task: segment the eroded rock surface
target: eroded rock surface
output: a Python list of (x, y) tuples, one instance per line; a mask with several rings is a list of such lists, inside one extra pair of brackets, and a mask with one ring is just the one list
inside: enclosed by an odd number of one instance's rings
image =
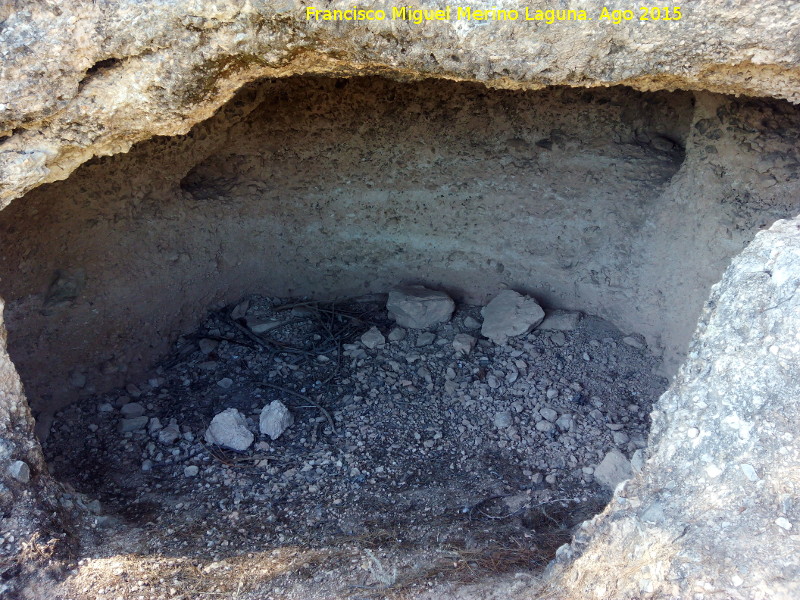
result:
[[(780, 0), (768, 0), (736, 6), (717, 0), (702, 0), (683, 7), (682, 20), (614, 24), (600, 21), (596, 2), (577, 0), (568, 8), (587, 10), (593, 20), (565, 22), (450, 20), (419, 25), (401, 20), (336, 23), (306, 19), (305, 6), (296, 2), (273, 3), (262, 0), (186, 0), (148, 3), (126, 0), (109, 2), (52, 1), (7, 4), (0, 14), (3, 69), (0, 73), (0, 133), (8, 136), (0, 147), (0, 201), (7, 202), (39, 184), (63, 178), (92, 156), (125, 152), (134, 143), (155, 135), (185, 134), (192, 125), (208, 117), (244, 83), (260, 77), (310, 73), (337, 75), (384, 74), (403, 79), (428, 76), (483, 81), (493, 86), (514, 88), (561, 84), (581, 86), (624, 84), (642, 89), (703, 89), (719, 92), (800, 100), (800, 51), (792, 41), (800, 38), (800, 23), (793, 15), (794, 5)], [(351, 9), (350, 2), (326, 2), (327, 9)], [(553, 8), (542, 0), (527, 4), (531, 10)], [(372, 2), (371, 6), (392, 11), (390, 2)], [(510, 2), (499, 2), (497, 8), (520, 8)]]
[[(560, 553), (566, 567), (556, 585), (565, 585), (562, 596), (589, 598), (689, 597), (750, 599), (759, 598), (797, 598), (800, 594), (800, 539), (796, 532), (800, 523), (799, 424), (796, 399), (800, 393), (800, 225), (800, 219), (778, 222), (770, 230), (758, 234), (752, 244), (733, 262), (707, 302), (688, 358), (672, 385), (656, 405), (648, 458), (643, 471), (619, 492), (605, 513), (586, 523), (571, 546)], [(623, 564), (628, 576), (618, 577)]]

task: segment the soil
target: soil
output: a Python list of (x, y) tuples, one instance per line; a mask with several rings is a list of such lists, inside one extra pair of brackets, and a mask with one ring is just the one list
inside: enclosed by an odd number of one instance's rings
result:
[[(169, 356), (153, 369), (147, 380), (76, 403), (57, 413), (44, 449), (51, 472), (64, 484), (63, 507), (84, 513), (80, 555), (53, 597), (74, 599), (239, 598), (378, 598), (465, 597), (466, 586), (498, 577), (527, 586), (571, 536), (575, 526), (603, 509), (611, 494), (594, 480), (593, 469), (613, 447), (629, 456), (646, 445), (650, 408), (668, 382), (654, 374), (659, 362), (646, 348), (598, 317), (584, 317), (573, 331), (534, 331), (497, 346), (479, 335), (480, 307), (458, 306), (450, 322), (439, 325), (426, 346), (424, 331), (398, 330), (386, 315), (384, 297), (372, 296), (331, 303), (253, 296), (234, 306), (217, 307), (194, 334), (180, 338)], [(242, 411), (256, 440), (244, 453), (206, 444), (204, 433), (214, 416), (230, 407)], [(259, 412), (273, 400), (281, 400), (294, 416), (294, 423), (275, 441), (258, 434)], [(123, 406), (139, 402), (151, 421), (138, 431), (120, 433)], [(475, 336), (479, 342), (467, 357), (455, 352), (452, 341), (459, 332)], [(374, 325), (388, 338), (385, 345), (370, 350), (358, 341)], [(174, 419), (183, 435), (172, 444), (160, 440), (158, 433)]]

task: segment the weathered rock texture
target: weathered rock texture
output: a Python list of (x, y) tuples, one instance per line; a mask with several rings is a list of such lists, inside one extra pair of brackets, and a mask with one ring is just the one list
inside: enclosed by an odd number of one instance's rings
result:
[[(0, 40), (3, 64), (0, 82), (0, 131), (9, 136), (0, 146), (0, 198), (5, 203), (41, 183), (64, 178), (89, 157), (126, 151), (133, 143), (157, 135), (183, 134), (227, 101), (244, 82), (260, 77), (301, 73), (358, 74), (377, 73), (406, 78), (428, 76), (484, 81), (498, 87), (531, 87), (559, 84), (582, 86), (624, 84), (644, 90), (682, 88), (800, 100), (800, 48), (793, 42), (800, 38), (800, 23), (793, 3), (777, 0), (737, 5), (721, 0), (702, 0), (685, 5), (681, 21), (613, 24), (599, 21), (598, 3), (582, 0), (571, 1), (569, 9), (586, 9), (595, 20), (582, 22), (474, 21), (432, 22), (420, 25), (398, 20), (349, 23), (306, 21), (303, 3), (256, 0), (181, 0), (174, 2), (48, 0), (32, 3), (16, 1), (4, 4)], [(352, 8), (351, 1), (325, 2), (325, 8)], [(528, 3), (531, 9), (555, 7), (542, 0)], [(495, 4), (499, 8), (520, 8), (517, 4), (504, 0)], [(370, 6), (392, 10), (390, 2), (371, 2)], [(627, 3), (607, 2), (610, 8), (631, 8)]]
[[(606, 23), (455, 22), (418, 25), (400, 21), (336, 24), (306, 21), (300, 4), (258, 1), (94, 2), (6, 2), (0, 10), (0, 204), (20, 197), (2, 212), (2, 295), (10, 300), (11, 349), (38, 409), (52, 409), (80, 392), (122, 381), (166, 347), (171, 335), (197, 318), (197, 308), (270, 284), (276, 292), (334, 294), (409, 279), (454, 288), (472, 280), (475, 300), (504, 284), (527, 290), (547, 304), (594, 311), (641, 333), (672, 362), (682, 354), (709, 286), (759, 229), (798, 212), (798, 111), (783, 101), (734, 99), (721, 93), (800, 101), (800, 20), (794, 3), (775, 0), (734, 6), (724, 0), (700, 0), (683, 7), (684, 19), (668, 23)], [(554, 572), (555, 595), (578, 597), (797, 597), (798, 419), (798, 221), (785, 221), (759, 236), (729, 270), (706, 307), (690, 357), (658, 407), (649, 463), (603, 514), (587, 525)], [(60, 528), (20, 382), (4, 351), (0, 356), (0, 492), (4, 530), (17, 532), (19, 541)], [(260, 78), (295, 74), (381, 75), (405, 81), (429, 77), (483, 82), (497, 91), (473, 83), (297, 80), (242, 85)], [(91, 157), (121, 153), (151, 137), (183, 134), (146, 142), (125, 155), (92, 161), (66, 181), (31, 191), (36, 185), (65, 179)], [(621, 84), (640, 90), (529, 90), (548, 85), (592, 87)], [(7, 472), (17, 459), (27, 462), (31, 481), (23, 484)], [(3, 562), (3, 582), (19, 578), (22, 562)], [(569, 8), (597, 11), (596, 3), (576, 0)], [(677, 89), (695, 92), (641, 94), (645, 91)], [(330, 2), (326, 8), (351, 8), (350, 2)]]
[(707, 301), (687, 360), (669, 390), (662, 397), (655, 412), (648, 459), (643, 473), (627, 483), (604, 514), (585, 524), (570, 548), (560, 553), (566, 569), (554, 583), (555, 596), (583, 598), (728, 598), (743, 599), (800, 597), (800, 442), (796, 401), (800, 387), (800, 219), (776, 223), (771, 230), (757, 235), (753, 243), (734, 261)]

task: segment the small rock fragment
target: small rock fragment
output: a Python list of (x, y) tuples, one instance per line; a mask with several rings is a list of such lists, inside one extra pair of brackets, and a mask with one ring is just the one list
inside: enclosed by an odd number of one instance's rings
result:
[(225, 447), (238, 451), (244, 451), (252, 444), (254, 437), (247, 427), (246, 419), (236, 408), (229, 408), (214, 417), (205, 434), (205, 439), (207, 443)]
[(176, 442), (181, 436), (180, 428), (178, 427), (177, 423), (173, 421), (158, 432), (158, 441), (164, 444), (170, 445)]
[(407, 334), (406, 330), (400, 327), (394, 327), (388, 335), (388, 340), (394, 342), (401, 341), (405, 338)]
[(555, 422), (555, 424), (560, 430), (565, 432), (571, 430), (573, 422), (573, 417), (569, 414), (564, 414), (559, 417)]
[(119, 426), (119, 433), (135, 432), (144, 429), (150, 419), (146, 416), (140, 416), (135, 418), (121, 419)]
[(642, 349), (646, 346), (636, 338), (631, 336), (625, 336), (622, 341), (627, 345), (637, 349)]
[(552, 343), (556, 345), (561, 347), (566, 344), (566, 337), (564, 333), (560, 331), (550, 334), (550, 339)]
[(503, 290), (488, 304), (482, 308), (481, 313), (484, 319), (480, 333), (498, 344), (504, 344), (508, 338), (528, 333), (543, 320), (545, 314), (543, 310), (534, 299), (520, 294), (512, 290)]
[(455, 307), (453, 300), (444, 292), (428, 289), (419, 285), (401, 287), (391, 291), (388, 296), (387, 307), (389, 314), (400, 326), (415, 329), (427, 329), (435, 325), (449, 320)]
[(196, 476), (199, 472), (199, 467), (195, 465), (191, 465), (184, 468), (184, 475), (187, 477), (192, 477)]
[(545, 317), (541, 323), (535, 329), (546, 331), (572, 331), (577, 328), (582, 316), (580, 312), (561, 310), (545, 310)]
[(145, 407), (141, 404), (137, 402), (133, 402), (123, 405), (120, 411), (123, 416), (127, 418), (132, 418), (141, 417), (145, 412)]
[(294, 418), (284, 404), (276, 400), (263, 408), (260, 415), (259, 425), (261, 433), (267, 435), (273, 440), (277, 439), (285, 430), (293, 424)]
[(753, 466), (745, 463), (740, 465), (740, 467), (745, 476), (752, 482), (758, 482), (759, 478)]
[(423, 332), (418, 335), (415, 345), (418, 347), (423, 347), (432, 344), (435, 339), (435, 335), (431, 332)]
[(510, 412), (505, 411), (503, 412), (497, 412), (494, 416), (493, 422), (495, 426), (499, 429), (503, 429), (507, 428), (511, 426), (513, 422), (512, 416)]
[(785, 530), (791, 530), (793, 526), (791, 522), (787, 519), (784, 517), (780, 517), (775, 520), (775, 524)]
[(452, 344), (455, 351), (463, 355), (468, 355), (474, 347), (476, 343), (476, 338), (467, 334), (462, 333), (455, 335)]
[(536, 423), (535, 428), (539, 431), (543, 433), (547, 433), (553, 430), (555, 426), (549, 421), (543, 419)]
[(21, 483), (28, 483), (30, 479), (30, 468), (26, 462), (19, 460), (11, 462), (7, 469), (10, 476)]
[(364, 346), (369, 349), (373, 349), (379, 346), (383, 346), (386, 342), (386, 338), (380, 332), (377, 327), (373, 326), (361, 336), (361, 341)]
[(481, 327), (481, 323), (472, 317), (468, 315), (464, 320), (464, 327), (471, 330), (479, 329)]
[(218, 386), (224, 389), (229, 389), (233, 384), (233, 380), (227, 377), (220, 379), (217, 383)]
[(555, 422), (558, 417), (558, 413), (554, 410), (550, 408), (545, 407), (540, 409), (539, 412), (542, 417), (548, 421)]
[(620, 452), (615, 449), (611, 449), (605, 456), (599, 465), (595, 468), (594, 477), (601, 485), (613, 491), (619, 483), (631, 478), (633, 474), (630, 461)]

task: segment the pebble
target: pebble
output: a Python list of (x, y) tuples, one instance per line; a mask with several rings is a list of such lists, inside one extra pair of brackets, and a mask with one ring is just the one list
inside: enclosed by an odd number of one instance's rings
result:
[(564, 333), (560, 331), (558, 331), (551, 334), (550, 337), (551, 342), (556, 345), (562, 347), (566, 344), (566, 337)]
[(545, 420), (541, 420), (536, 423), (535, 427), (537, 431), (539, 431), (543, 433), (547, 433), (553, 430), (555, 427), (551, 421)]
[(428, 346), (433, 343), (436, 337), (434, 333), (430, 332), (423, 332), (418, 335), (415, 345), (417, 347), (423, 347)]
[(462, 355), (469, 355), (475, 346), (477, 339), (469, 334), (461, 333), (454, 336), (452, 344), (453, 347), (456, 352)]
[(361, 342), (367, 349), (374, 349), (385, 344), (387, 340), (375, 325), (361, 336)]
[(141, 466), (141, 470), (144, 472), (148, 472), (148, 471), (152, 470), (153, 464), (152, 460), (147, 459), (142, 462)]
[(465, 329), (473, 330), (481, 328), (481, 323), (472, 317), (468, 315), (463, 321)]
[(784, 517), (780, 517), (775, 520), (775, 524), (783, 529), (788, 531), (792, 529), (793, 525), (789, 520)]
[(127, 418), (133, 418), (140, 417), (145, 414), (145, 407), (141, 404), (137, 402), (131, 402), (121, 407), (120, 411), (123, 416)]
[(187, 477), (192, 477), (196, 476), (199, 472), (199, 467), (195, 465), (191, 465), (184, 468), (184, 475)]
[(546, 407), (539, 410), (540, 415), (545, 419), (550, 422), (555, 422), (558, 417), (558, 413), (554, 410)]
[(759, 479), (757, 473), (752, 465), (744, 463), (740, 465), (740, 468), (749, 481), (753, 482), (757, 482)]
[(140, 416), (134, 418), (122, 419), (119, 424), (119, 433), (125, 433), (138, 431), (145, 428), (149, 420), (148, 416)]
[(407, 334), (407, 330), (403, 328), (399, 327), (395, 327), (389, 332), (388, 337), (389, 341), (396, 342), (401, 341), (405, 339)]
[(495, 426), (499, 429), (504, 429), (509, 427), (513, 424), (513, 419), (511, 413), (506, 411), (495, 413), (493, 421)]
[(158, 440), (162, 443), (168, 445), (174, 444), (177, 440), (181, 438), (181, 433), (177, 423), (173, 421), (158, 432)]
[(564, 414), (559, 417), (555, 422), (555, 424), (560, 430), (565, 432), (571, 430), (573, 423), (573, 416), (570, 414)]
[(234, 382), (231, 378), (226, 377), (221, 379), (216, 383), (219, 387), (224, 389), (228, 389), (232, 386)]

